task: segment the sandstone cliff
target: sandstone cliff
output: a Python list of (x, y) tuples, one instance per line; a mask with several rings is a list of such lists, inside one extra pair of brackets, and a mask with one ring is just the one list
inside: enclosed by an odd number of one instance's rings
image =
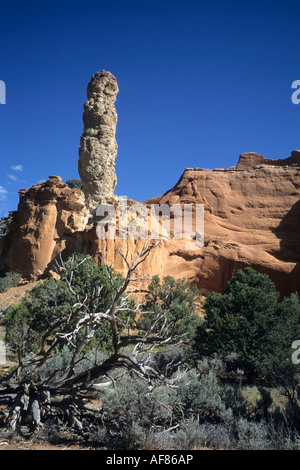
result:
[(26, 190), (19, 190), (20, 200), (18, 209), (13, 215), (13, 221), (6, 236), (0, 238), (0, 268), (21, 273), (25, 278), (36, 279), (45, 274), (55, 258), (68, 247), (72, 250), (77, 251), (76, 239), (75, 235), (85, 229), (86, 213), (83, 194), (79, 189), (71, 189), (57, 176), (50, 176), (48, 181), (36, 185)]
[(177, 270), (181, 265), (181, 270), (193, 278), (200, 288), (209, 291), (222, 291), (228, 280), (237, 269), (247, 266), (251, 266), (260, 271), (269, 274), (283, 295), (300, 290), (300, 151), (294, 151), (289, 159), (272, 160), (260, 158), (259, 167), (252, 167), (253, 154), (244, 154), (240, 157), (238, 166), (227, 169), (210, 170), (196, 169), (186, 169), (177, 184), (169, 191), (157, 198), (147, 201), (149, 203), (167, 204), (196, 202), (205, 206), (205, 246), (191, 259), (184, 253), (176, 250), (170, 251), (171, 258), (177, 257)]
[[(207, 170), (198, 168), (185, 170), (177, 184), (163, 195), (146, 201), (147, 208), (153, 203), (162, 204), (203, 204), (205, 212), (204, 229), (205, 242), (203, 248), (186, 251), (185, 240), (161, 240), (159, 246), (141, 267), (141, 273), (186, 277), (196, 283), (203, 292), (222, 291), (227, 281), (238, 268), (251, 266), (260, 271), (269, 274), (283, 295), (300, 290), (300, 152), (294, 151), (288, 159), (275, 160), (265, 159), (257, 154), (242, 154), (237, 165), (228, 169)], [(97, 238), (95, 224), (86, 225), (86, 211), (83, 194), (80, 190), (70, 189), (57, 177), (50, 177), (46, 183), (36, 185), (29, 189), (20, 191), (20, 203), (8, 235), (0, 240), (0, 264), (11, 270), (21, 272), (23, 276), (32, 279), (51, 274), (54, 262), (60, 251), (65, 257), (74, 252), (89, 253), (100, 261), (103, 253), (118, 272), (124, 272), (124, 264), (119, 254), (114, 251), (116, 246), (126, 250), (126, 240), (101, 240)], [(129, 253), (132, 259), (143, 244), (143, 240), (129, 240)]]
[(264, 166), (287, 167), (294, 167), (292, 166), (299, 167), (300, 165), (300, 153), (298, 150), (294, 150), (291, 154), (291, 156), (287, 158), (275, 159), (268, 159), (254, 152), (250, 152), (240, 155), (238, 163), (235, 169), (245, 169), (260, 168)]

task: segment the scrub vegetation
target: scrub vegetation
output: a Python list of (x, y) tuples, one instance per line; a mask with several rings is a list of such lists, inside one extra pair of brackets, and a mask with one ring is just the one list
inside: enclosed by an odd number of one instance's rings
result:
[(6, 344), (15, 359), (15, 366), (0, 379), (0, 424), (3, 433), (14, 438), (21, 435), (28, 440), (38, 439), (58, 444), (68, 439), (93, 449), (238, 449), (247, 450), (270, 449), (298, 449), (300, 445), (300, 409), (299, 366), (292, 361), (292, 343), (300, 337), (300, 303), (297, 293), (281, 300), (269, 277), (250, 268), (238, 271), (229, 282), (225, 291), (207, 296), (199, 315), (200, 291), (184, 279), (176, 280), (169, 276), (163, 279), (151, 278), (143, 303), (137, 304), (133, 295), (141, 280), (136, 273), (136, 267), (150, 255), (155, 246), (147, 243), (131, 265), (123, 254), (128, 270), (123, 278), (105, 264), (99, 266), (91, 257), (76, 254), (67, 260), (60, 259), (57, 265), (60, 279), (47, 280), (33, 288), (20, 303), (5, 310)]

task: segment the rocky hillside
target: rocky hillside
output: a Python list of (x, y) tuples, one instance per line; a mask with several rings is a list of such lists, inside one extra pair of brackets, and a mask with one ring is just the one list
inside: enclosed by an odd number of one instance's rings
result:
[[(189, 278), (204, 291), (222, 291), (227, 281), (238, 268), (251, 266), (270, 275), (283, 295), (300, 290), (300, 204), (299, 196), (300, 178), (300, 151), (294, 151), (289, 159), (269, 160), (252, 153), (241, 155), (237, 166), (226, 169), (209, 170), (198, 168), (186, 168), (176, 185), (164, 194), (144, 202), (149, 208), (151, 204), (204, 204), (204, 247), (186, 251), (185, 240), (168, 239), (161, 240), (159, 246), (141, 267), (143, 273)], [(66, 257), (73, 252), (89, 253), (100, 261), (103, 253), (116, 270), (123, 271), (124, 265), (120, 255), (115, 252), (115, 247), (126, 249), (127, 240), (98, 240), (96, 232), (96, 225), (88, 221), (83, 192), (78, 189), (71, 189), (63, 183), (60, 177), (52, 176), (48, 181), (20, 191), (20, 202), (8, 235), (0, 239), (0, 266), (13, 271), (17, 271), (30, 280), (52, 275), (54, 263), (60, 252)], [(129, 240), (129, 253), (132, 259), (143, 244), (144, 240)]]

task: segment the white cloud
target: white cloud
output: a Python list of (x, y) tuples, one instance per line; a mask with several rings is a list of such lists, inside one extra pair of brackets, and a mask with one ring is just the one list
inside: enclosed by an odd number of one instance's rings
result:
[(3, 201), (6, 199), (7, 191), (3, 186), (0, 186), (0, 200)]
[(17, 181), (17, 177), (15, 175), (11, 174), (7, 174), (8, 178), (12, 179), (13, 181)]
[(17, 165), (12, 165), (11, 168), (12, 170), (17, 171), (23, 171), (23, 165), (19, 164)]

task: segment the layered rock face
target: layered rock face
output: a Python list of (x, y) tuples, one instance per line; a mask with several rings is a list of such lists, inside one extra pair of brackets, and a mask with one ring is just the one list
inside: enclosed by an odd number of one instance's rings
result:
[(275, 159), (269, 159), (265, 158), (259, 154), (254, 152), (250, 152), (240, 155), (238, 163), (235, 169), (241, 169), (246, 170), (244, 169), (258, 168), (264, 166), (276, 166), (274, 167), (282, 166), (280, 167), (288, 166), (286, 167), (293, 166), (300, 166), (300, 150), (294, 150), (291, 154), (291, 156), (287, 158)]
[(240, 170), (235, 167), (223, 170), (186, 169), (177, 184), (170, 191), (159, 197), (146, 202), (172, 205), (179, 202), (183, 204), (190, 203), (204, 204), (205, 214), (205, 243), (203, 249), (188, 253), (180, 249), (180, 245), (171, 240), (167, 249), (168, 254), (165, 258), (164, 275), (168, 271), (193, 279), (203, 291), (222, 291), (233, 274), (240, 268), (251, 266), (261, 272), (268, 274), (275, 283), (282, 295), (287, 295), (300, 290), (300, 165), (294, 166), (271, 165), (264, 164), (261, 168), (251, 168)]
[(65, 254), (80, 250), (77, 239), (85, 228), (87, 218), (83, 195), (79, 189), (71, 189), (57, 176), (50, 176), (47, 182), (35, 185), (29, 189), (19, 191), (20, 199), (18, 210), (15, 214), (7, 236), (0, 238), (0, 268), (18, 272), (30, 280), (34, 280), (46, 274), (53, 266), (60, 253)]
[(117, 115), (115, 107), (116, 98), (119, 90), (116, 78), (109, 72), (103, 70), (93, 75), (87, 89), (87, 101), (84, 105), (83, 121), (84, 125), (84, 131), (81, 137), (81, 143), (79, 151), (79, 156), (78, 169), (82, 184), (82, 190), (85, 196), (86, 205), (91, 213), (98, 205), (106, 200), (113, 195), (117, 181), (115, 170), (115, 162), (118, 148), (115, 136), (117, 121)]
[[(161, 240), (159, 245), (140, 267), (139, 274), (146, 274), (164, 276), (185, 277), (196, 283), (203, 292), (222, 291), (233, 274), (240, 268), (251, 266), (261, 272), (268, 274), (275, 283), (282, 295), (288, 295), (292, 292), (300, 291), (300, 166), (289, 165), (262, 165), (258, 168), (237, 169), (237, 167), (216, 170), (186, 169), (176, 185), (164, 194), (149, 200), (144, 203), (150, 210), (151, 204), (204, 204), (204, 247), (186, 251), (186, 241), (172, 238)], [(125, 273), (125, 265), (120, 255), (115, 251), (116, 247), (126, 252), (128, 240), (98, 240), (95, 225), (86, 226), (84, 202), (80, 190), (72, 190), (62, 183), (60, 177), (51, 177), (47, 182), (22, 191), (18, 210), (9, 235), (0, 240), (0, 262), (12, 270), (18, 271), (33, 280), (44, 274), (51, 273), (54, 262), (60, 251), (65, 258), (73, 252), (89, 253), (101, 263), (103, 252), (107, 260), (119, 272)], [(128, 244), (130, 259), (134, 259), (146, 240), (130, 240)]]

